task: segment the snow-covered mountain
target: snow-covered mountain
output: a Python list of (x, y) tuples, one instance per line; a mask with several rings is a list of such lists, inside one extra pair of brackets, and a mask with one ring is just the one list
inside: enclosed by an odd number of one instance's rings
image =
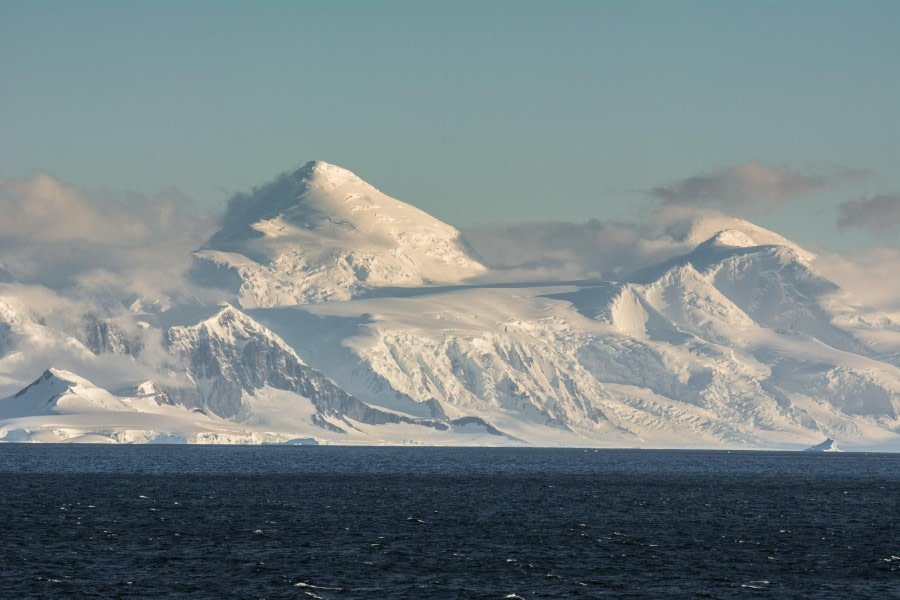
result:
[[(476, 418), (432, 420), (410, 418), (374, 409), (348, 396), (330, 384), (335, 398), (323, 398), (322, 392), (310, 394), (313, 399), (290, 390), (264, 384), (244, 394), (243, 412), (227, 419), (209, 410), (193, 408), (151, 382), (141, 383), (127, 396), (118, 396), (71, 372), (59, 369), (49, 369), (35, 381), (12, 396), (0, 401), (0, 440), (10, 442), (174, 443), (278, 443), (301, 444), (337, 443), (350, 444), (391, 444), (406, 443), (504, 445), (522, 443)], [(306, 368), (315, 379), (307, 385), (321, 385), (325, 379)], [(220, 373), (210, 379), (224, 381), (226, 376)]]
[(119, 399), (108, 392), (95, 386), (90, 382), (68, 371), (51, 368), (44, 372), (41, 377), (2, 404), (2, 416), (9, 417), (60, 414), (75, 414), (89, 412), (120, 411), (124, 412), (132, 410)]
[[(888, 317), (875, 315), (870, 322), (861, 308), (838, 286), (825, 278), (812, 267), (809, 254), (793, 245), (759, 244), (741, 231), (724, 230), (702, 243), (691, 253), (637, 273), (630, 281), (649, 284), (647, 290), (656, 307), (671, 306), (672, 294), (692, 293), (710, 296), (713, 289), (725, 297), (721, 300), (731, 305), (718, 318), (727, 331), (739, 326), (746, 317), (760, 327), (806, 335), (836, 348), (863, 354), (878, 353), (878, 348), (866, 348), (865, 330), (886, 329), (900, 330)], [(689, 328), (703, 321), (708, 329), (713, 326), (696, 315), (669, 312), (671, 317)], [(687, 296), (676, 299), (678, 305), (692, 311), (698, 309)]]
[(521, 442), (476, 417), (446, 418), (435, 405), (426, 418), (375, 408), (349, 395), (322, 374), (304, 364), (279, 337), (233, 307), (226, 306), (193, 326), (175, 326), (168, 329), (166, 343), (171, 361), (161, 377), (162, 383), (146, 380), (119, 396), (70, 371), (52, 368), (19, 392), (0, 402), (0, 440), (13, 441), (191, 442), (204, 443), (319, 443), (400, 443), (404, 442), (506, 444)]
[(68, 356), (73, 364), (80, 364), (91, 360), (95, 355), (78, 339), (66, 332), (41, 322), (40, 317), (29, 312), (28, 301), (14, 295), (7, 287), (0, 283), (0, 397), (5, 393), (13, 393), (39, 373), (51, 366), (46, 363), (47, 358), (62, 355)]
[[(693, 249), (618, 281), (569, 283), (496, 282), (453, 228), (384, 195), (345, 170), (318, 161), (232, 202), (221, 228), (197, 253), (193, 278), (232, 289), (231, 305), (146, 306), (132, 301), (117, 311), (60, 305), (52, 315), (37, 314), (11, 287), (0, 287), (0, 397), (0, 440), (26, 440), (367, 443), (496, 444), (673, 447), (805, 448), (829, 437), (845, 448), (900, 448), (900, 323), (867, 307), (815, 269), (815, 257), (789, 240), (744, 221), (725, 218), (694, 223), (678, 242)], [(55, 364), (58, 368), (28, 387), (36, 375)]]
[(485, 268), (465, 245), (456, 229), (409, 205), (387, 196), (345, 169), (319, 161), (315, 161), (256, 190), (250, 196), (241, 196), (232, 201), (221, 228), (195, 255), (199, 261), (194, 273), (197, 279), (208, 284), (237, 287), (241, 307), (247, 308), (291, 305), (303, 303), (347, 299), (374, 288), (393, 286), (406, 287), (458, 283), (484, 272)]
[(756, 243), (743, 233), (725, 231), (700, 244), (693, 252), (639, 273), (626, 282), (571, 286), (482, 286), (387, 298), (361, 299), (346, 303), (252, 311), (293, 345), (304, 358), (364, 401), (398, 408), (398, 397), (420, 402), (436, 400), (448, 415), (463, 409), (525, 439), (551, 440), (562, 438), (621, 445), (697, 445), (772, 446), (810, 443), (828, 434), (853, 443), (896, 443), (900, 411), (900, 372), (895, 363), (900, 331), (888, 318), (871, 315), (851, 321), (848, 295), (813, 270), (805, 253), (790, 246)]
[[(303, 363), (292, 348), (272, 332), (235, 308), (227, 305), (211, 317), (189, 327), (173, 327), (169, 329), (167, 345), (175, 363), (185, 365), (187, 377), (191, 385), (187, 387), (171, 387), (161, 390), (168, 401), (241, 422), (265, 423), (272, 419), (270, 399), (263, 398), (265, 390), (279, 390), (293, 394), (293, 405), (298, 406), (311, 405), (314, 410), (309, 416), (310, 423), (337, 433), (344, 433), (355, 427), (354, 423), (373, 425), (404, 422), (415, 425), (433, 426), (432, 417), (445, 420), (443, 414), (432, 412), (427, 419), (412, 418), (374, 408), (349, 395), (325, 376)], [(290, 417), (294, 406), (280, 406), (281, 418)], [(283, 399), (290, 396), (281, 393)]]
[(265, 439), (243, 430), (230, 422), (191, 411), (184, 407), (163, 405), (148, 397), (118, 397), (69, 371), (51, 368), (44, 372), (37, 380), (13, 396), (0, 401), (0, 440), (16, 442), (92, 442), (96, 443), (203, 442), (259, 442)]

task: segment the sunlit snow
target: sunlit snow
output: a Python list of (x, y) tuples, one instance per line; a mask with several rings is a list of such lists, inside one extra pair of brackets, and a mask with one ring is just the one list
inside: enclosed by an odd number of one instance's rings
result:
[(33, 309), (26, 288), (0, 282), (0, 398), (0, 439), (10, 441), (245, 443), (555, 445), (635, 447), (808, 448), (828, 438), (849, 449), (900, 449), (900, 323), (864, 304), (815, 269), (814, 255), (776, 234), (735, 218), (698, 222), (688, 234), (694, 249), (615, 281), (564, 283), (514, 281), (483, 266), (455, 229), (408, 205), (386, 196), (345, 169), (315, 162), (233, 201), (220, 230), (196, 252), (192, 278), (223, 303), (194, 298), (166, 305), (134, 297), (116, 311), (85, 300), (56, 299), (53, 312)]

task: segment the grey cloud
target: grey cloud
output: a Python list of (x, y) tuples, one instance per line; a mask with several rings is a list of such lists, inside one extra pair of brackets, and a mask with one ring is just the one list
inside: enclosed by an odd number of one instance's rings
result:
[[(554, 281), (588, 279), (618, 280), (638, 270), (691, 251), (700, 243), (725, 229), (735, 229), (743, 232), (760, 244), (792, 244), (788, 239), (741, 219), (728, 216), (718, 211), (679, 205), (667, 205), (649, 213), (640, 222), (622, 222), (593, 220), (583, 223), (571, 223), (550, 221), (487, 225), (465, 228), (462, 233), (489, 266), (499, 270), (500, 276), (509, 281), (537, 280)], [(488, 276), (496, 280), (498, 274), (495, 270)]]
[(710, 173), (692, 176), (651, 190), (651, 195), (668, 205), (681, 205), (699, 207), (713, 207), (744, 214), (773, 209), (809, 193), (832, 188), (847, 181), (865, 176), (867, 171), (839, 169), (825, 175), (806, 175), (783, 168), (774, 168), (754, 161), (739, 165), (726, 167)]
[(501, 269), (532, 272), (536, 278), (560, 280), (604, 275), (609, 268), (609, 263), (627, 252), (627, 248), (637, 241), (633, 225), (592, 220), (585, 223), (573, 223), (546, 221), (506, 224), (502, 223), (466, 228), (463, 233), (467, 240), (490, 266)]
[[(642, 223), (591, 220), (583, 223), (547, 221), (475, 226), (464, 229), (463, 235), (489, 266), (499, 270), (510, 281), (523, 279), (556, 281), (580, 279), (618, 279), (637, 270), (691, 250), (698, 241), (695, 237), (699, 224), (712, 219), (722, 223), (707, 229), (726, 228), (732, 221), (714, 211), (700, 211), (686, 207), (665, 207), (650, 214)], [(495, 271), (489, 276), (496, 279), (499, 274)]]
[(897, 234), (900, 223), (900, 194), (880, 194), (868, 199), (864, 198), (846, 202), (839, 206), (840, 215), (838, 221), (838, 229), (855, 228), (866, 229), (876, 234), (887, 236)]

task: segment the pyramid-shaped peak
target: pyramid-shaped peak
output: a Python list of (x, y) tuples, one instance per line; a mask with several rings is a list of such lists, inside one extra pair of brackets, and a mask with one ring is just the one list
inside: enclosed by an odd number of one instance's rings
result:
[(95, 387), (91, 382), (69, 371), (55, 368), (47, 368), (40, 377), (18, 392), (15, 397), (21, 397), (30, 391), (39, 390), (48, 390), (43, 394), (58, 395), (77, 386), (88, 387)]
[(49, 368), (42, 374), (41, 379), (50, 379), (51, 377), (63, 380), (69, 381), (78, 377), (74, 373), (62, 369), (54, 368)]
[(271, 331), (248, 315), (237, 308), (228, 303), (222, 303), (213, 315), (185, 329), (199, 330), (204, 329), (211, 335), (231, 339), (235, 334), (242, 335), (258, 334), (272, 338), (278, 338)]
[(13, 396), (3, 401), (1, 418), (58, 414), (94, 413), (100, 411), (133, 411), (131, 407), (106, 390), (97, 386), (88, 380), (70, 371), (50, 367), (39, 378)]
[(231, 304), (227, 302), (223, 302), (218, 305), (218, 309), (214, 316), (210, 318), (216, 319), (220, 317), (233, 318), (238, 318), (242, 317), (247, 318), (242, 312), (237, 309)]
[(196, 323), (193, 327), (198, 328), (205, 327), (208, 329), (216, 329), (229, 326), (235, 323), (256, 323), (251, 318), (227, 302), (223, 302), (218, 306), (216, 311), (208, 317)]
[(456, 284), (483, 273), (486, 269), (463, 241), (458, 230), (413, 206), (386, 195), (345, 169), (320, 161), (312, 161), (290, 175), (284, 175), (246, 195), (239, 195), (230, 203), (221, 228), (195, 255), (205, 270), (196, 272), (208, 281), (221, 281), (229, 290), (235, 287), (234, 274), (240, 279), (238, 290), (241, 308), (250, 308), (349, 299), (376, 288)]
[(705, 248), (749, 248), (759, 245), (757, 242), (744, 232), (734, 229), (726, 229), (718, 232), (698, 246), (697, 250)]
[(293, 178), (298, 181), (306, 182), (313, 185), (326, 185), (332, 187), (348, 183), (369, 185), (351, 171), (342, 167), (319, 160), (315, 160), (306, 163), (305, 165), (293, 173)]
[(56, 368), (48, 368), (37, 381), (54, 379), (72, 386), (79, 385), (93, 386), (94, 384), (86, 379), (70, 371)]
[(279, 336), (257, 321), (237, 308), (227, 303), (222, 303), (213, 315), (192, 325), (184, 326), (176, 326), (169, 329), (169, 344), (182, 347), (186, 344), (195, 344), (197, 339), (213, 340), (224, 341), (230, 344), (235, 344), (242, 349), (247, 340), (254, 339), (276, 346), (302, 363), (293, 349), (288, 346)]

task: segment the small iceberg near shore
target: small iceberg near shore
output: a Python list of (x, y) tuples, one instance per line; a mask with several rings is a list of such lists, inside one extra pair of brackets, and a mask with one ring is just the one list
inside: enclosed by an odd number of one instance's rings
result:
[(827, 438), (824, 442), (810, 447), (803, 450), (806, 452), (843, 452), (837, 445), (835, 441), (831, 438)]

